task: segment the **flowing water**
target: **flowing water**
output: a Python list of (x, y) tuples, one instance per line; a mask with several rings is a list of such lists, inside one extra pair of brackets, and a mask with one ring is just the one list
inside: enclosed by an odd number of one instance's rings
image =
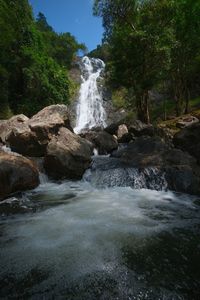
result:
[[(77, 182), (66, 181), (62, 182), (50, 182), (44, 174), (40, 175), (41, 184), (35, 190), (24, 193), (0, 202), (0, 299), (35, 299), (100, 300), (185, 299), (200, 299), (200, 199), (196, 197), (164, 191), (167, 187), (165, 176), (156, 169), (149, 168), (143, 171), (121, 166), (114, 158), (100, 157), (95, 149), (92, 167), (85, 173), (84, 180)], [(101, 60), (84, 57), (82, 61), (82, 82), (79, 101), (77, 108), (77, 122), (75, 131), (79, 133), (82, 129), (106, 125), (106, 117), (97, 83), (104, 68), (104, 64)], [(109, 160), (109, 166), (105, 164), (105, 160)], [(140, 189), (145, 187), (155, 190)], [(3, 151), (10, 151), (8, 147)]]
[(80, 89), (79, 96), (76, 113), (77, 118), (76, 121), (76, 126), (74, 130), (77, 133), (81, 132), (81, 130), (86, 129), (98, 126), (105, 127), (106, 125), (106, 113), (103, 106), (103, 101), (100, 89), (98, 86), (98, 82), (101, 78), (101, 75), (105, 67), (105, 63), (100, 59), (90, 58), (86, 56), (82, 58), (81, 64), (82, 82)]
[[(6, 203), (1, 203), (0, 208), (2, 215), (0, 223), (0, 299), (79, 299), (83, 300), (106, 299), (124, 300), (133, 299), (200, 299), (200, 202), (199, 198), (169, 192), (148, 190), (144, 189), (140, 190), (124, 187), (97, 188), (89, 183), (84, 181), (76, 182), (67, 181), (58, 183), (49, 182), (42, 176), (42, 184), (36, 189), (6, 201), (17, 203), (21, 209), (14, 214), (5, 208)], [(4, 210), (1, 209), (4, 204)]]

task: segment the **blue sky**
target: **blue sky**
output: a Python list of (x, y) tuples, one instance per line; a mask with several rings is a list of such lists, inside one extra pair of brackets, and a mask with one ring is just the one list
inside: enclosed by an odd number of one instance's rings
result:
[(42, 12), (46, 17), (49, 24), (53, 27), (56, 32), (69, 32), (75, 36), (78, 41), (85, 43), (89, 51), (96, 48), (97, 44), (101, 44), (102, 35), (103, 31), (101, 19), (92, 15), (92, 10), (93, 0), (29, 0), (30, 4), (32, 5), (35, 17), (39, 13), (37, 12)]

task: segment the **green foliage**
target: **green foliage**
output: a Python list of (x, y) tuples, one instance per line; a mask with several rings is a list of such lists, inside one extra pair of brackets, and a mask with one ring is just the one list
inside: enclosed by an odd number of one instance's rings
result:
[[(183, 103), (187, 112), (189, 108), (190, 91), (192, 90), (194, 83), (199, 81), (200, 61), (200, 4), (199, 0), (181, 0), (177, 1), (171, 0), (95, 0), (93, 9), (95, 15), (102, 17), (105, 30), (104, 39), (108, 50), (107, 73), (114, 90), (124, 87), (130, 91), (131, 98), (128, 99), (132, 104), (133, 109), (136, 108), (138, 116), (142, 121), (149, 122), (149, 91), (161, 83), (168, 82), (174, 97), (173, 101), (176, 108), (177, 115), (183, 112)], [(164, 109), (167, 105), (163, 105)]]
[(97, 45), (97, 48), (93, 50), (90, 53), (86, 54), (90, 57), (99, 58), (105, 62), (108, 62), (109, 60), (109, 45), (106, 43), (102, 44), (104, 45)]
[(123, 108), (127, 106), (126, 97), (127, 99), (127, 90), (124, 88), (121, 88), (114, 90), (112, 94), (112, 101), (115, 107), (118, 108)]
[(31, 8), (27, 0), (20, 0), (16, 1), (10, 0), (0, 0), (0, 24), (1, 30), (0, 49), (0, 79), (1, 83), (0, 98), (1, 105), (0, 118), (5, 118), (11, 114), (11, 110), (15, 113), (24, 113), (30, 116), (42, 108), (47, 105), (58, 103), (68, 103), (70, 95), (71, 85), (68, 75), (67, 69), (69, 69), (78, 50), (85, 50), (85, 46), (78, 43), (74, 37), (69, 33), (57, 34), (48, 23), (44, 15), (40, 12), (36, 21), (33, 18)]

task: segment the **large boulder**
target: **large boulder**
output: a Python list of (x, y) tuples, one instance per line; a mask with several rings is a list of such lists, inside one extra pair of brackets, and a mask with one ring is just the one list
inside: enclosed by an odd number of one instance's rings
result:
[(45, 155), (47, 145), (51, 139), (54, 134), (58, 132), (60, 127), (66, 127), (72, 131), (70, 124), (69, 115), (68, 109), (66, 105), (52, 105), (47, 107), (46, 107), (35, 115), (30, 119), (16, 126), (12, 126), (10, 131), (7, 135), (5, 140), (6, 144), (10, 146), (12, 150), (19, 153), (23, 155), (39, 157)]
[(198, 163), (200, 163), (200, 123), (199, 123), (192, 125), (189, 127), (183, 129), (174, 136), (173, 142), (175, 146), (176, 147), (184, 151), (186, 151), (197, 159)]
[(131, 186), (135, 188), (165, 189), (167, 188), (175, 191), (194, 194), (200, 194), (200, 168), (198, 167), (195, 159), (187, 153), (177, 149), (171, 148), (167, 145), (158, 137), (139, 137), (136, 141), (129, 144), (125, 147), (118, 150), (112, 153), (111, 157), (95, 158), (91, 168), (89, 177), (91, 181), (100, 185), (112, 186), (116, 185), (121, 186)]
[(92, 149), (90, 143), (86, 140), (73, 133), (67, 128), (61, 128), (58, 133), (58, 135), (53, 137), (49, 143), (47, 148), (47, 152), (44, 161), (44, 166), (46, 171), (49, 176), (55, 179), (81, 179), (84, 172), (89, 166), (91, 162)]
[(26, 158), (20, 155), (16, 155), (12, 153), (7, 153), (3, 151), (0, 151), (0, 201), (6, 197), (15, 192), (22, 191), (35, 188), (39, 183), (39, 174), (38, 170), (36, 166), (33, 162)]
[(99, 132), (93, 131), (89, 131), (85, 133), (82, 136), (89, 141), (94, 144), (94, 147), (99, 151), (97, 152), (101, 155), (110, 153), (119, 147), (118, 146), (117, 138), (116, 138), (110, 134), (104, 131), (97, 131)]
[(4, 143), (5, 145), (7, 138), (14, 128), (16, 128), (20, 127), (29, 120), (29, 118), (22, 114), (18, 115), (16, 115), (12, 117), (8, 120), (1, 120), (0, 123), (0, 141)]
[(35, 132), (38, 137), (49, 137), (47, 136), (53, 134), (57, 133), (60, 127), (65, 127), (73, 131), (70, 124), (69, 111), (67, 106), (66, 105), (62, 105), (56, 104), (58, 105), (53, 105), (46, 107), (39, 112), (30, 119), (28, 123), (30, 128), (33, 132)]

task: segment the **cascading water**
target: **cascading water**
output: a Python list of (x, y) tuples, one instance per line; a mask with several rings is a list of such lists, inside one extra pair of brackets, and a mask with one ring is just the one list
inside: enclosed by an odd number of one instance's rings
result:
[(102, 96), (98, 88), (98, 81), (101, 77), (101, 74), (105, 67), (105, 65), (103, 61), (99, 59), (91, 58), (84, 56), (82, 59), (81, 65), (82, 79), (82, 83), (80, 89), (78, 102), (76, 112), (76, 126), (74, 129), (75, 132), (78, 133), (82, 130), (87, 128), (91, 128), (97, 126), (106, 127), (106, 114), (105, 110), (103, 106), (103, 101)]

